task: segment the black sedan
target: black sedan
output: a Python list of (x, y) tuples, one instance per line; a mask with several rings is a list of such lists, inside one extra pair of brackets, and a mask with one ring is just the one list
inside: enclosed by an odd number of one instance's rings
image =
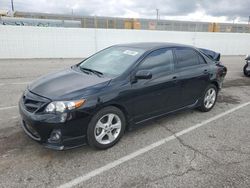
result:
[(19, 104), (19, 109), (22, 119), (22, 127), (28, 136), (49, 148), (60, 150), (67, 149), (87, 144), (95, 148), (103, 149), (108, 148), (117, 143), (127, 129), (154, 118), (166, 115), (177, 111), (186, 109), (197, 108), (204, 112), (210, 111), (216, 103), (217, 95), (222, 86), (223, 81), (227, 71), (226, 67), (219, 62), (220, 54), (209, 50), (201, 49), (183, 45), (166, 43), (132, 43), (134, 44), (115, 45), (101, 51), (84, 60), (80, 63), (69, 68), (40, 78), (29, 85), (21, 97)]

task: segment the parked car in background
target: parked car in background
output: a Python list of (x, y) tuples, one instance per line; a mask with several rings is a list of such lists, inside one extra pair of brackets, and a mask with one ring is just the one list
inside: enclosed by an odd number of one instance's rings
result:
[(245, 76), (250, 77), (250, 55), (247, 55), (245, 59), (246, 61), (246, 63), (243, 69), (243, 72)]
[(101, 51), (93, 55), (76, 65), (64, 70), (44, 76), (35, 81), (28, 86), (21, 98), (19, 104), (19, 108), (22, 119), (22, 126), (25, 132), (33, 139), (49, 148), (60, 150), (67, 149), (87, 144), (95, 148), (104, 149), (108, 148), (116, 144), (123, 135), (125, 130), (149, 120), (182, 110), (197, 108), (204, 112), (210, 111), (215, 105), (218, 93), (222, 86), (223, 81), (227, 71), (226, 67), (219, 61), (219, 54), (210, 50), (200, 49), (193, 47), (179, 44), (163, 43), (133, 43), (112, 46)]

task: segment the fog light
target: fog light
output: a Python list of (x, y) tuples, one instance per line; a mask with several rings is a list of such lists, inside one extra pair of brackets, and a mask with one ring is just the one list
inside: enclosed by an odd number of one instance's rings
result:
[(67, 117), (68, 114), (66, 113), (62, 113), (60, 117), (60, 122), (64, 123), (66, 121)]
[(48, 138), (48, 142), (52, 142), (55, 143), (56, 141), (56, 143), (60, 142), (61, 138), (61, 131), (59, 130), (53, 130), (51, 134), (49, 140)]

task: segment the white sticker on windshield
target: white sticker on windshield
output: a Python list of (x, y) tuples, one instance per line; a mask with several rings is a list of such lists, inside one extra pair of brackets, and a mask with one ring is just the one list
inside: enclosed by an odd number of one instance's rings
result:
[(129, 55), (134, 56), (138, 54), (138, 52), (129, 50), (126, 50), (122, 53)]

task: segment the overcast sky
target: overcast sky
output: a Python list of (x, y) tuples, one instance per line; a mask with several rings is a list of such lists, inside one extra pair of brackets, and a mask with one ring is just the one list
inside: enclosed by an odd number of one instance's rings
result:
[[(159, 9), (161, 19), (168, 19), (185, 20), (200, 21), (223, 22), (247, 22), (250, 15), (250, 0), (178, 0), (108, 0), (13, 0), (14, 4), (15, 10), (33, 12), (58, 13), (71, 14), (73, 9), (74, 15), (107, 16), (122, 17), (145, 18), (156, 18), (156, 9)], [(0, 0), (0, 10), (5, 9), (11, 10), (10, 0)]]

